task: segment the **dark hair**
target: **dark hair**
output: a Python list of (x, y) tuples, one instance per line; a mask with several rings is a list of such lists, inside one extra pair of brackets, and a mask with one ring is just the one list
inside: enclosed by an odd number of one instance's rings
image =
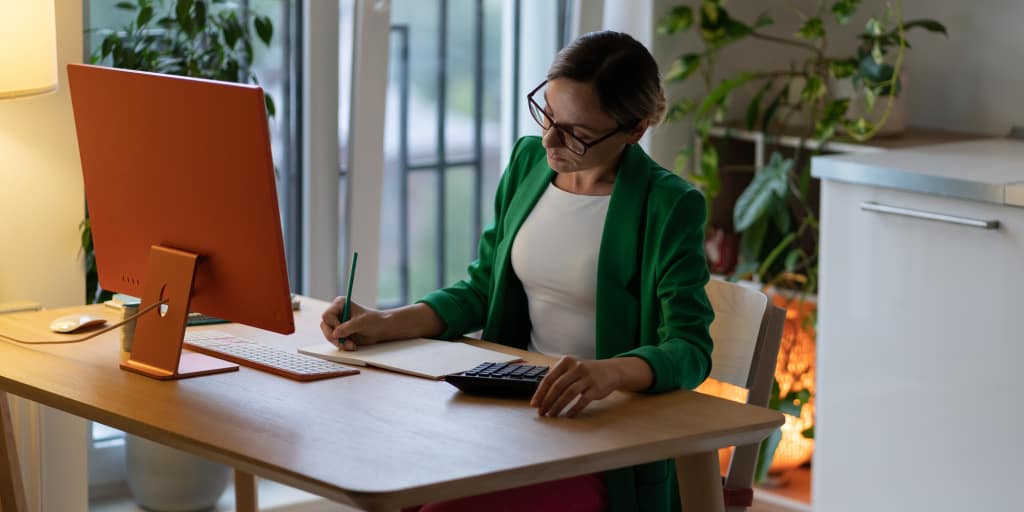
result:
[(612, 31), (599, 31), (585, 34), (576, 39), (558, 53), (548, 71), (547, 80), (563, 78), (592, 84), (604, 111), (623, 127), (632, 128), (642, 121), (648, 120), (652, 126), (661, 122), (666, 108), (666, 101), (657, 65), (651, 54), (643, 45), (628, 34)]

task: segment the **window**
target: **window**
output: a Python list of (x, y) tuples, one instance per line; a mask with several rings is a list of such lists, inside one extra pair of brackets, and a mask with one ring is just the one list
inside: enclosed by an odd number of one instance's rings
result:
[[(482, 0), (396, 0), (392, 2), (389, 79), (388, 83), (378, 288), (378, 306), (391, 307), (410, 303), (428, 292), (465, 277), (466, 266), (476, 257), (479, 234), (493, 216), (492, 198), (511, 143), (520, 133), (534, 129), (522, 121), (525, 81), (542, 74), (565, 37), (567, 2)], [(530, 45), (519, 34), (529, 34)]]

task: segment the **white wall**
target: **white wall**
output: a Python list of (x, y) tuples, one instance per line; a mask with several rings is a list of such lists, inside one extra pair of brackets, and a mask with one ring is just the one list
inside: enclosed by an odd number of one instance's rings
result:
[(83, 45), (81, 0), (59, 0), (57, 4), (59, 68), (60, 83), (55, 94), (0, 102), (0, 239), (0, 300), (30, 299), (42, 303), (46, 308), (81, 304), (84, 299), (84, 276), (78, 253), (80, 242), (78, 226), (84, 215), (84, 193), (75, 131), (66, 79), (65, 63), (82, 61)]
[[(70, 62), (83, 62), (83, 17), (82, 0), (56, 0), (60, 84), (56, 94), (0, 102), (0, 272), (0, 300), (31, 299), (51, 308), (83, 303), (84, 277), (78, 255), (79, 240), (78, 225), (84, 214), (84, 196), (76, 138), (64, 66)], [(27, 501), (30, 511), (85, 511), (87, 506), (87, 475), (86, 470), (87, 424), (84, 420), (20, 399), (12, 399), (17, 444), (24, 471)]]
[[(904, 19), (931, 17), (945, 24), (950, 35), (946, 38), (917, 29), (907, 35), (913, 49), (908, 51), (905, 61), (907, 75), (906, 102), (907, 125), (1002, 135), (1007, 133), (1013, 124), (1024, 124), (1024, 98), (1019, 92), (1024, 84), (1024, 68), (1018, 64), (1024, 49), (1024, 37), (1020, 36), (1019, 27), (1024, 19), (1024, 3), (1019, 0), (987, 0), (983, 2), (963, 2), (959, 0), (904, 0)], [(721, 73), (732, 73), (738, 70), (758, 70), (785, 64), (794, 53), (771, 43), (749, 40), (727, 47), (719, 64)], [(735, 0), (727, 5), (736, 18), (749, 22), (763, 12), (770, 12), (777, 24), (764, 30), (770, 34), (789, 35), (796, 31), (799, 25), (788, 6), (795, 5), (805, 8), (815, 3), (807, 0)], [(662, 165), (671, 166), (677, 152), (689, 139), (691, 131), (685, 123), (662, 126), (653, 137), (651, 153)], [(653, 51), (663, 74), (680, 54), (699, 51), (698, 40), (692, 32), (686, 36), (655, 36)], [(862, 29), (867, 13), (882, 13), (885, 0), (865, 0), (859, 8), (857, 22), (834, 32), (828, 54), (839, 56), (855, 47), (854, 34)], [(700, 2), (682, 2), (675, 0), (653, 0), (655, 21), (677, 4), (695, 5)], [(703, 89), (695, 84), (671, 86), (668, 91), (670, 101), (686, 94), (698, 94)], [(741, 95), (733, 103), (733, 108), (743, 108), (746, 104)], [(835, 27), (830, 19), (828, 27)]]
[(1024, 49), (1024, 38), (1020, 31), (1024, 18), (1024, 2), (1017, 0), (986, 0), (982, 2), (966, 2), (959, 0), (911, 0), (904, 2), (907, 18), (932, 17), (944, 23), (949, 31), (949, 38), (927, 37), (922, 34), (911, 34), (913, 48), (908, 56), (910, 86), (910, 94), (907, 98), (908, 122), (916, 125), (1005, 135), (1013, 124), (1024, 125), (1024, 68), (1020, 64)]

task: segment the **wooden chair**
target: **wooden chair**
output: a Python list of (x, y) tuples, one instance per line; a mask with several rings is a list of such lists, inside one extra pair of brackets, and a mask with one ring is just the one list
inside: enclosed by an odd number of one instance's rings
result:
[[(705, 288), (716, 316), (709, 329), (714, 345), (710, 378), (748, 389), (747, 403), (765, 407), (769, 401), (786, 313), (783, 309), (769, 303), (766, 295), (758, 290), (712, 278)], [(736, 446), (723, 480), (726, 511), (735, 512), (745, 511), (752, 504), (753, 494), (752, 486), (759, 450), (759, 443)]]

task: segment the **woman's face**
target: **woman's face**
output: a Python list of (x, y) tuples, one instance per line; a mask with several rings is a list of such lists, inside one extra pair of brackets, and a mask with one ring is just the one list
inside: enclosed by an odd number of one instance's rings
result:
[[(591, 84), (564, 78), (550, 80), (544, 90), (543, 107), (548, 116), (561, 128), (588, 143), (600, 139), (619, 128), (615, 120), (603, 111), (596, 92)], [(581, 156), (569, 150), (562, 139), (569, 136), (559, 134), (558, 128), (552, 126), (544, 130), (542, 141), (546, 149), (549, 166), (558, 173), (570, 173), (615, 165), (625, 145), (637, 142), (646, 128), (646, 122), (629, 132), (619, 132), (591, 147)]]

